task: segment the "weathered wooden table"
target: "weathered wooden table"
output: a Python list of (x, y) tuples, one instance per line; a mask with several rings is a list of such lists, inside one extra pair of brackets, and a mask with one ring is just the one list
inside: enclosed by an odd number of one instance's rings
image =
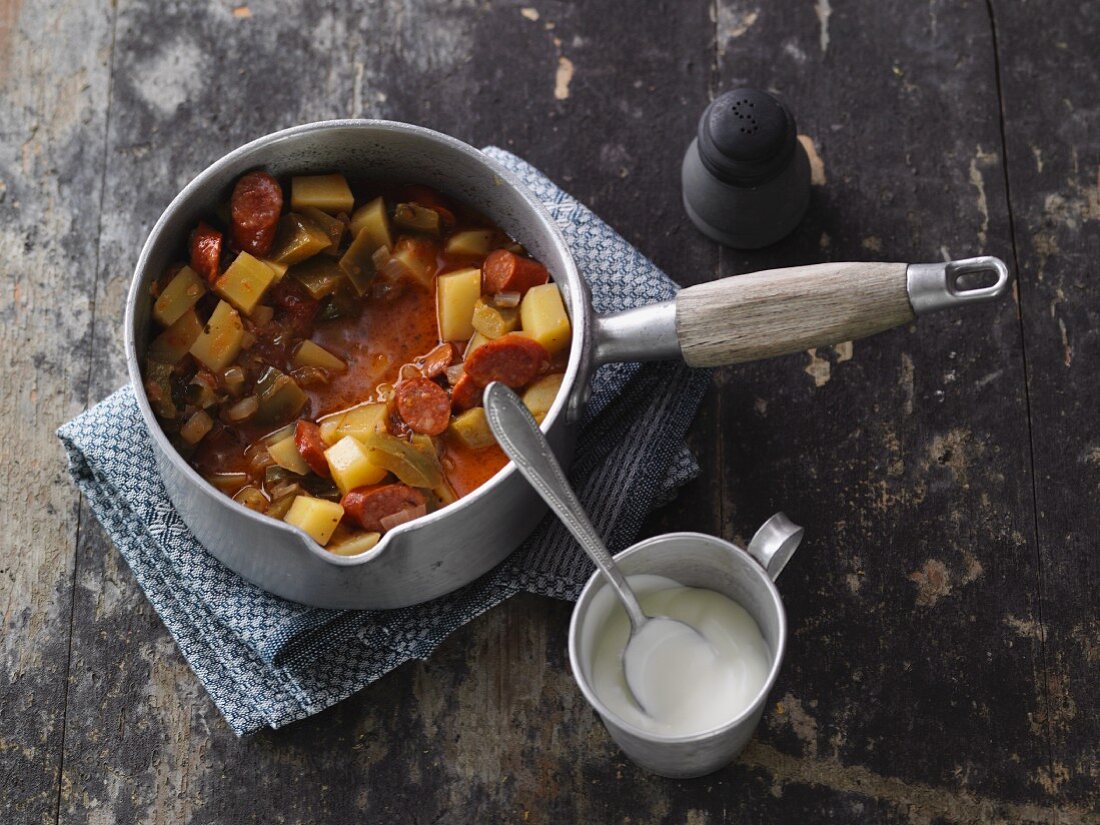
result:
[[(0, 346), (2, 669), (0, 680), (0, 822), (349, 822), (1100, 822), (1100, 508), (1099, 288), (1092, 283), (1100, 244), (1100, 5), (1077, 2), (806, 0), (396, 3), (189, 2), (0, 2)], [(870, 340), (719, 372), (691, 436), (706, 471), (646, 529), (697, 529), (739, 539), (778, 507), (807, 526), (807, 543), (782, 580), (792, 631), (789, 657), (756, 738), (735, 766), (701, 781), (650, 779), (623, 760), (575, 689), (563, 658), (569, 604), (519, 597), (455, 634), (427, 665), (406, 666), (337, 708), (289, 729), (239, 741), (230, 733), (68, 479), (53, 429), (124, 382), (120, 310), (139, 246), (160, 210), (188, 179), (231, 147), (278, 128), (339, 115), (409, 120), (522, 154), (587, 203), (684, 285), (764, 267), (843, 259), (930, 260), (987, 252), (1003, 256), (1020, 275), (1015, 302), (937, 317)], [(699, 113), (715, 92), (747, 82), (782, 92), (816, 150), (814, 199), (807, 219), (792, 238), (754, 255), (719, 249), (692, 230), (679, 205), (679, 161)]]

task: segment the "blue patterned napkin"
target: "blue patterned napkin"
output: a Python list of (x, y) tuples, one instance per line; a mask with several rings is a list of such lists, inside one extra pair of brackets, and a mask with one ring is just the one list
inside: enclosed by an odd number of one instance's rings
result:
[[(72, 476), (228, 723), (238, 735), (299, 720), (333, 705), (410, 659), (426, 659), (451, 632), (520, 591), (574, 600), (593, 569), (584, 554), (560, 524), (549, 516), (521, 548), (496, 569), (459, 591), (426, 604), (392, 611), (340, 611), (312, 608), (267, 594), (230, 571), (205, 551), (176, 514), (162, 486), (132, 388), (126, 386), (64, 426), (57, 433), (67, 449)], [(620, 364), (602, 367), (596, 375), (570, 476), (593, 521), (614, 553), (633, 543), (646, 514), (699, 471), (683, 440), (706, 386), (709, 374), (669, 362), (654, 365)], [(486, 153), (514, 172), (545, 206), (561, 229), (590, 288), (596, 312), (607, 313), (673, 297), (676, 285), (605, 223), (528, 164), (501, 149), (489, 148)]]

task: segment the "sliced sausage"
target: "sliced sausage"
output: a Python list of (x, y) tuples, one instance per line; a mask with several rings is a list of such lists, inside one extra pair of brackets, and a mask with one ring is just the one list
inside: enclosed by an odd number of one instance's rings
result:
[(425, 496), (419, 490), (400, 483), (391, 483), (382, 485), (357, 488), (347, 493), (341, 501), (345, 514), (367, 531), (383, 532), (385, 528), (381, 523), (383, 519), (401, 512), (426, 506)]
[(294, 278), (285, 277), (268, 292), (269, 300), (277, 307), (276, 319), (279, 324), (287, 328), (292, 337), (306, 338), (312, 335), (315, 318), (320, 308), (320, 303), (311, 297)]
[(325, 478), (330, 478), (331, 474), (324, 454), (325, 444), (321, 436), (320, 429), (316, 423), (302, 419), (297, 422), (295, 433), (295, 445), (303, 459), (316, 474)]
[(257, 256), (263, 256), (269, 251), (274, 239), (283, 204), (283, 193), (277, 180), (267, 172), (253, 171), (239, 178), (232, 192), (230, 206), (232, 226), (232, 240), (235, 248)]
[(504, 249), (498, 249), (490, 253), (482, 264), (484, 291), (488, 293), (513, 292), (524, 294), (532, 287), (548, 283), (548, 272), (545, 266), (533, 259), (521, 256)]
[(432, 436), (438, 435), (447, 429), (450, 419), (451, 401), (446, 391), (433, 381), (426, 378), (412, 378), (399, 383), (395, 390), (394, 399), (397, 410), (401, 417), (413, 431)]
[(222, 233), (204, 222), (200, 222), (192, 234), (190, 241), (190, 261), (191, 267), (195, 272), (204, 277), (208, 284), (213, 285), (219, 274), (222, 243)]
[(510, 333), (480, 346), (465, 361), (465, 374), (483, 387), (496, 380), (513, 388), (518, 388), (530, 382), (541, 372), (549, 360), (549, 354), (543, 346), (532, 339), (516, 333)]
[(483, 387), (479, 386), (469, 375), (464, 374), (452, 388), (452, 405), (457, 414), (481, 405)]
[(423, 375), (429, 379), (443, 374), (447, 368), (454, 364), (458, 356), (458, 350), (455, 344), (451, 342), (444, 342), (431, 350), (418, 361)]

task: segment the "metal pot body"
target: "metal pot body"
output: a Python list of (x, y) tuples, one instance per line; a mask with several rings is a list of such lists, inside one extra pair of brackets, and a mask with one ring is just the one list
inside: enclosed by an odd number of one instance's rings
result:
[(429, 515), (389, 531), (375, 549), (358, 557), (340, 557), (327, 552), (297, 528), (251, 511), (214, 489), (184, 460), (165, 437), (142, 390), (141, 366), (149, 331), (150, 285), (168, 264), (179, 259), (188, 234), (198, 220), (228, 198), (237, 176), (259, 166), (278, 176), (336, 171), (364, 179), (425, 183), (476, 207), (546, 264), (561, 289), (575, 330), (562, 389), (542, 427), (560, 460), (568, 466), (575, 440), (574, 426), (585, 401), (592, 356), (593, 321), (587, 291), (562, 236), (546, 211), (511, 173), (471, 146), (431, 130), (388, 121), (346, 120), (304, 125), (269, 135), (235, 150), (203, 171), (170, 204), (153, 229), (140, 255), (127, 303), (125, 329), (128, 367), (168, 496), (199, 541), (222, 563), (260, 587), (288, 599), (324, 608), (393, 609), (430, 600), (470, 583), (500, 562), (530, 534), (546, 510), (539, 499), (511, 464), (472, 494)]

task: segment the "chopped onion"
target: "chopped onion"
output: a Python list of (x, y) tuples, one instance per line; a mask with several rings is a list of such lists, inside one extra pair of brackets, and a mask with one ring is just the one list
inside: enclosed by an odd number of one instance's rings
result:
[(330, 379), (328, 372), (322, 368), (314, 366), (302, 366), (291, 371), (290, 375), (300, 386), (309, 388), (327, 385)]
[(233, 365), (224, 370), (222, 374), (222, 380), (225, 386), (231, 393), (235, 394), (241, 390), (244, 384), (246, 376), (243, 368), (238, 365)]
[(191, 380), (192, 384), (212, 390), (217, 390), (217, 377), (205, 369), (199, 369), (195, 374)]
[(497, 293), (492, 297), (492, 301), (495, 306), (501, 308), (514, 308), (519, 306), (522, 297), (520, 292), (503, 292)]
[(391, 251), (389, 247), (385, 245), (383, 245), (376, 250), (372, 255), (372, 261), (376, 270), (381, 269), (384, 264), (390, 259)]
[(404, 364), (399, 371), (399, 380), (407, 380), (422, 377), (423, 373), (421, 368), (414, 364)]
[(196, 444), (209, 432), (213, 425), (211, 417), (204, 410), (197, 410), (180, 429), (180, 436), (189, 444)]
[(296, 425), (292, 423), (282, 427), (264, 436), (261, 440), (266, 444), (272, 444), (294, 434), (296, 429)]
[(238, 401), (226, 410), (225, 415), (228, 421), (232, 423), (240, 423), (250, 418), (255, 415), (259, 408), (259, 398), (253, 394)]
[(394, 385), (386, 382), (378, 384), (375, 390), (375, 396), (379, 402), (387, 402), (392, 399), (395, 391)]
[[(299, 483), (290, 479), (269, 486), (267, 490), (273, 501), (277, 503), (285, 499), (306, 493)], [(289, 510), (289, 503), (287, 507)]]
[(381, 518), (379, 521), (382, 527), (386, 530), (390, 530), (400, 525), (422, 516), (426, 514), (426, 505), (422, 504), (415, 507), (402, 510), (398, 512)]
[(445, 373), (448, 381), (453, 387), (464, 376), (464, 364), (460, 363), (446, 368)]

